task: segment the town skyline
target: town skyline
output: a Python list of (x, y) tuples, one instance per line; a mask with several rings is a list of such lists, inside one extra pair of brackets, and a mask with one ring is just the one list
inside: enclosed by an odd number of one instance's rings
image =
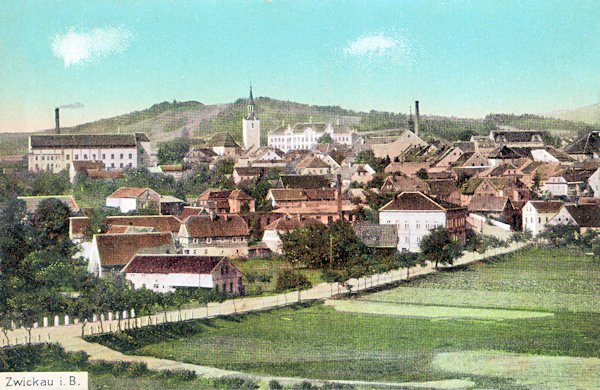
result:
[(407, 113), (415, 99), (424, 102), (422, 113), (428, 115), (480, 118), (490, 113), (541, 113), (587, 106), (598, 102), (598, 41), (600, 5), (588, 2), (469, 3), (449, 2), (346, 2), (299, 3), (272, 1), (179, 3), (149, 2), (75, 4), (33, 1), (22, 4), (2, 4), (0, 9), (6, 18), (0, 29), (0, 46), (5, 54), (0, 62), (0, 123), (2, 132), (28, 132), (54, 128), (53, 107), (77, 105), (60, 119), (66, 127), (145, 109), (163, 101), (197, 101), (207, 104), (231, 103), (247, 94), (248, 83), (253, 83), (256, 95), (314, 105), (336, 105), (355, 111), (372, 110)]

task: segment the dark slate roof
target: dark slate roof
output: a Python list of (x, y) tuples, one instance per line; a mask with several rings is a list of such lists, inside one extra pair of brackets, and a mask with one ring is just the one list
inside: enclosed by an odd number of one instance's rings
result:
[(563, 202), (559, 201), (530, 201), (530, 202), (535, 209), (540, 213), (558, 213), (558, 212), (563, 205)]
[(30, 137), (31, 146), (35, 148), (66, 148), (109, 147), (136, 147), (138, 142), (148, 142), (150, 141), (145, 133), (137, 133), (135, 134), (98, 134), (92, 135), (76, 134), (32, 135)]
[(420, 192), (403, 192), (394, 199), (380, 209), (380, 211), (394, 211), (398, 210), (409, 211), (446, 211), (454, 209), (462, 209), (463, 207), (454, 204), (430, 197)]
[(138, 273), (151, 274), (155, 273), (164, 274), (178, 273), (183, 274), (210, 274), (218, 264), (226, 258), (221, 256), (206, 256), (184, 255), (136, 255), (131, 260), (123, 269), (121, 272), (126, 273)]
[(217, 134), (216, 134), (211, 138), (209, 142), (212, 147), (231, 147), (240, 148), (240, 146), (230, 133), (219, 133)]
[(458, 184), (456, 180), (452, 179), (441, 179), (439, 180), (427, 180), (426, 182), (429, 186), (431, 194), (437, 196), (449, 196), (458, 189)]
[(510, 201), (508, 197), (500, 197), (492, 196), (494, 197), (484, 196), (475, 196), (470, 202), (468, 206), (468, 211), (490, 212), (494, 212), (498, 213), (503, 212), (507, 205), (510, 206)]
[(577, 140), (573, 143), (565, 147), (564, 151), (569, 154), (589, 154), (598, 153), (600, 150), (600, 132), (595, 131), (587, 134)]
[(280, 175), (281, 182), (284, 188), (297, 188), (312, 189), (328, 187), (330, 186), (330, 180), (326, 176), (320, 175)]
[(531, 142), (534, 135), (538, 135), (543, 138), (543, 131), (539, 130), (493, 130), (493, 135), (495, 140), (503, 143), (505, 138), (507, 142)]
[(507, 146), (503, 146), (493, 150), (489, 155), (488, 158), (494, 158), (499, 159), (497, 158), (515, 159), (523, 157), (523, 156), (514, 149)]
[(565, 206), (570, 215), (574, 218), (576, 222), (579, 227), (600, 227), (600, 206), (591, 204), (587, 205), (579, 205)]

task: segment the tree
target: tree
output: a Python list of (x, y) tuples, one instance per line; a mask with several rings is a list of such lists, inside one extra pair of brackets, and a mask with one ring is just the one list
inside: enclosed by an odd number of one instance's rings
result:
[(321, 144), (330, 144), (332, 143), (332, 139), (330, 134), (329, 133), (325, 133), (324, 135), (319, 138), (318, 143)]
[(416, 172), (416, 176), (420, 179), (423, 180), (427, 180), (428, 178), (428, 173), (423, 167)]
[(233, 159), (222, 159), (217, 162), (215, 166), (215, 172), (219, 175), (229, 175), (233, 174), (234, 164), (235, 163)]
[(174, 164), (182, 164), (185, 156), (188, 152), (190, 148), (190, 142), (186, 139), (180, 138), (175, 140), (161, 143), (159, 144), (158, 149), (157, 156), (159, 165)]
[(61, 195), (67, 193), (70, 188), (69, 174), (66, 169), (58, 173), (46, 172), (35, 174), (33, 179), (32, 190), (31, 188), (32, 195), (39, 196)]
[(54, 198), (50, 198), (42, 201), (38, 206), (33, 220), (36, 229), (40, 231), (43, 240), (48, 243), (64, 240), (68, 238), (69, 228), (69, 222), (70, 210), (64, 203)]
[(422, 256), (435, 263), (435, 267), (437, 270), (439, 264), (453, 264), (454, 260), (462, 255), (462, 246), (460, 242), (452, 238), (448, 230), (442, 227), (437, 227), (421, 240), (420, 247)]
[(23, 259), (28, 255), (31, 250), (31, 246), (27, 238), (30, 234), (30, 230), (23, 222), (25, 215), (25, 203), (15, 198), (9, 201), (0, 208), (0, 242), (0, 274), (7, 276), (15, 275), (19, 274)]

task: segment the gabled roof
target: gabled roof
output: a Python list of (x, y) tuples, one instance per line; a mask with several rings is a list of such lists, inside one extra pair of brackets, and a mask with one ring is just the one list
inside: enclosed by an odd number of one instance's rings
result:
[(69, 234), (71, 238), (77, 235), (88, 236), (88, 230), (90, 227), (90, 219), (87, 217), (69, 217)]
[(240, 146), (230, 133), (224, 132), (226, 133), (220, 133), (216, 134), (209, 140), (209, 144), (213, 147), (228, 147), (241, 148)]
[(592, 154), (600, 152), (600, 132), (594, 131), (581, 137), (577, 140), (564, 148), (564, 151), (569, 154)]
[(180, 214), (179, 213), (178, 217), (181, 221), (185, 221), (187, 217), (195, 215), (199, 215), (206, 210), (205, 209), (204, 207), (191, 207), (185, 206), (187, 207), (184, 207)]
[(462, 193), (466, 195), (472, 195), (479, 186), (483, 181), (485, 179), (476, 177), (471, 177), (463, 186)]
[(210, 188), (206, 190), (197, 198), (195, 199), (199, 200), (226, 200), (228, 199), (231, 192), (231, 190), (223, 190)]
[(430, 197), (420, 192), (408, 192), (408, 191), (400, 194), (394, 199), (380, 209), (380, 211), (445, 211), (457, 209), (462, 209), (462, 207), (454, 204)]
[(186, 227), (189, 237), (201, 238), (208, 237), (223, 237), (244, 236), (248, 236), (249, 234), (248, 226), (244, 219), (238, 215), (221, 214), (215, 216), (201, 215), (188, 217), (184, 223)]
[(252, 200), (254, 199), (243, 191), (238, 189), (235, 190), (231, 191), (230, 196), (229, 194), (229, 199), (236, 200)]
[(282, 189), (270, 189), (269, 191), (276, 202), (281, 201), (324, 201), (335, 200), (336, 194), (336, 190), (331, 188), (321, 189), (310, 189), (288, 188)]
[(330, 180), (326, 176), (320, 175), (280, 175), (280, 179), (282, 184), (284, 188), (322, 188), (330, 186)]
[(275, 230), (279, 232), (285, 232), (296, 229), (301, 228), (309, 224), (316, 224), (321, 222), (313, 218), (305, 218), (301, 219), (297, 217), (282, 217), (277, 219), (265, 227), (264, 230)]
[(505, 145), (504, 146), (497, 148), (490, 152), (490, 153), (487, 158), (502, 159), (515, 159), (523, 157), (524, 156), (520, 154), (512, 148)]
[(560, 210), (564, 203), (560, 201), (529, 201), (534, 208), (535, 208), (538, 213), (556, 213)]
[(492, 134), (495, 140), (499, 142), (514, 142), (518, 143), (527, 142), (531, 142), (534, 135), (539, 135), (537, 136), (543, 137), (543, 130), (492, 130)]
[(407, 176), (411, 176), (415, 175), (418, 171), (422, 169), (427, 170), (431, 165), (427, 162), (392, 162), (383, 170), (387, 173), (402, 173)]
[(468, 206), (468, 211), (491, 212), (495, 212), (499, 213), (504, 211), (505, 208), (511, 204), (509, 198), (505, 196), (501, 197), (491, 196), (493, 197), (485, 196), (477, 196), (472, 198)]
[(561, 176), (569, 183), (586, 182), (589, 178), (596, 170), (574, 169), (567, 169), (562, 172)]
[(512, 164), (508, 163), (504, 163), (497, 166), (490, 171), (489, 171), (487, 175), (491, 177), (497, 177), (502, 176), (508, 174), (509, 171), (516, 171), (517, 168)]
[(18, 197), (19, 200), (23, 200), (26, 205), (26, 212), (31, 214), (35, 213), (41, 202), (48, 199), (54, 199), (58, 200), (64, 204), (69, 208), (71, 214), (73, 215), (78, 213), (80, 209), (73, 197), (71, 196), (55, 195), (57, 196), (22, 196)]
[(35, 148), (99, 148), (122, 147), (136, 147), (139, 142), (148, 142), (150, 141), (145, 133), (137, 133), (133, 134), (69, 134), (37, 135), (30, 135), (31, 146)]
[(239, 176), (259, 176), (263, 175), (268, 172), (268, 168), (262, 167), (235, 167), (234, 170)]
[(109, 194), (108, 198), (136, 198), (142, 195), (145, 191), (150, 190), (147, 188), (138, 188), (122, 187), (113, 192), (110, 196)]
[(105, 223), (108, 225), (134, 226), (145, 227), (153, 227), (157, 229), (161, 232), (177, 233), (179, 230), (181, 222), (177, 217), (170, 215), (151, 215), (147, 216), (108, 216)]
[(100, 234), (93, 236), (96, 240), (97, 245), (100, 256), (102, 266), (123, 265), (127, 264), (129, 261), (138, 251), (151, 248), (158, 248), (171, 245), (171, 233), (145, 233), (143, 234)]
[(133, 226), (115, 225), (111, 225), (106, 232), (106, 234), (124, 234), (145, 233), (158, 232), (158, 229), (154, 227), (140, 226)]
[(210, 274), (220, 262), (226, 259), (226, 257), (218, 256), (175, 255), (135, 255), (123, 269), (121, 273), (166, 274)]
[(600, 227), (600, 206), (592, 204), (587, 205), (574, 205), (564, 206), (576, 222), (579, 227)]
[(330, 166), (323, 161), (323, 160), (318, 157), (314, 156), (309, 156), (304, 159), (299, 163), (296, 165), (296, 169), (315, 168), (329, 168)]
[(396, 192), (401, 190), (408, 191), (429, 191), (430, 189), (426, 182), (416, 177), (391, 176), (386, 177), (382, 186), (382, 190), (387, 184), (391, 184)]
[(429, 185), (431, 195), (436, 196), (449, 196), (458, 189), (458, 184), (456, 180), (452, 179), (441, 179), (439, 180), (428, 180), (425, 182)]

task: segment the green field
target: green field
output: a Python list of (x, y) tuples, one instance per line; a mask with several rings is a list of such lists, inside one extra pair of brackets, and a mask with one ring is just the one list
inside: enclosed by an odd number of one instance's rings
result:
[[(275, 375), (334, 380), (345, 379), (403, 382), (469, 378), (480, 388), (560, 388), (566, 383), (596, 380), (590, 376), (600, 355), (600, 312), (575, 304), (578, 295), (593, 305), (591, 294), (599, 290), (598, 263), (587, 257), (580, 257), (562, 250), (533, 248), (492, 263), (483, 263), (405, 283), (397, 289), (359, 296), (348, 300), (348, 307), (364, 304), (384, 308), (386, 304), (405, 306), (413, 288), (418, 294), (418, 303), (433, 314), (438, 306), (442, 318), (423, 318), (343, 313), (321, 304), (305, 305), (252, 314), (188, 323), (184, 332), (139, 333), (133, 338), (128, 335), (104, 336), (103, 343), (128, 353), (148, 355), (234, 370)], [(514, 364), (524, 361), (536, 363), (532, 370), (515, 372), (499, 369), (492, 365), (475, 368), (476, 364), (467, 364), (470, 357), (484, 352), (493, 356), (488, 360), (494, 363), (496, 358)], [(549, 387), (543, 370), (557, 370), (563, 373), (571, 367), (578, 370), (577, 378), (566, 378)], [(560, 306), (544, 305), (540, 297), (544, 294), (553, 299), (551, 294), (573, 294), (572, 298)], [(511, 316), (523, 317), (522, 306), (544, 318), (511, 319)], [(500, 317), (482, 317), (490, 308), (502, 309)], [(524, 305), (525, 296), (535, 296), (543, 304)], [(461, 291), (474, 293), (472, 302), (458, 299)], [(447, 314), (466, 310), (479, 315), (455, 316)], [(495, 291), (518, 295), (502, 295), (501, 299), (494, 301)], [(427, 301), (427, 288), (432, 288), (431, 298)], [(567, 359), (563, 357), (596, 359)], [(444, 291), (449, 299), (444, 301)]]

